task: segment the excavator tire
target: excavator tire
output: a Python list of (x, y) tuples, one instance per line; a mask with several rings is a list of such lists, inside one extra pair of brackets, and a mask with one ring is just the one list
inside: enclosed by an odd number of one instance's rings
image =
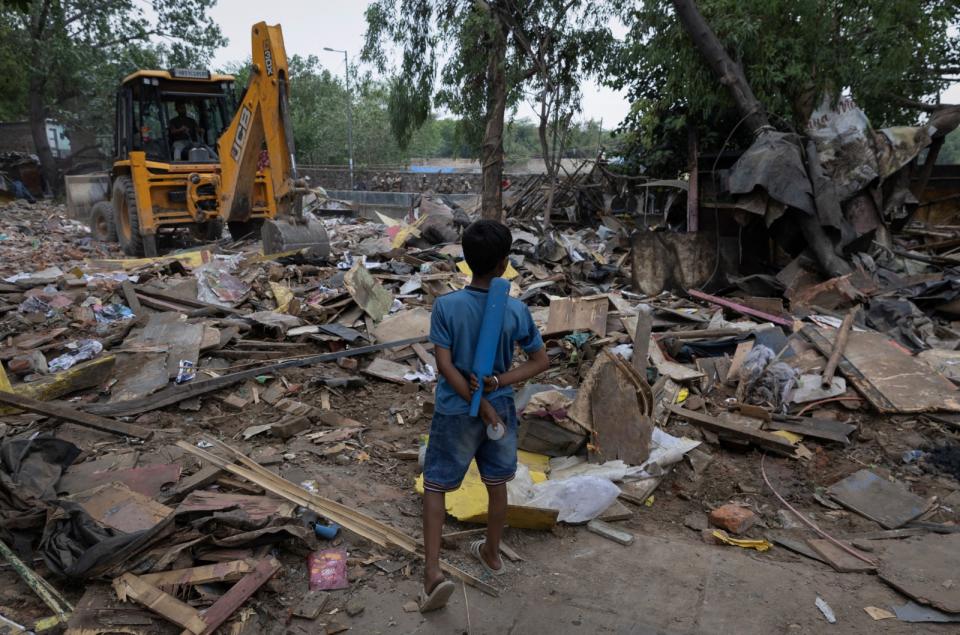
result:
[(318, 258), (324, 258), (330, 256), (330, 244), (328, 235), (322, 223), (313, 221), (304, 223), (292, 223), (284, 221), (271, 220), (264, 223), (261, 235), (263, 250), (264, 254), (273, 254), (296, 250), (307, 249), (307, 255)]
[(261, 230), (263, 223), (263, 219), (253, 219), (246, 221), (228, 221), (227, 224), (231, 238), (236, 241), (247, 238), (260, 239)]
[(112, 202), (108, 201), (100, 201), (93, 206), (91, 213), (89, 224), (94, 239), (100, 242), (117, 242), (116, 224), (114, 218), (114, 211)]
[(140, 257), (144, 256), (144, 240), (140, 230), (140, 221), (137, 204), (135, 190), (131, 179), (126, 176), (120, 176), (115, 179), (113, 186), (113, 208), (115, 219), (115, 231), (122, 250), (129, 256)]

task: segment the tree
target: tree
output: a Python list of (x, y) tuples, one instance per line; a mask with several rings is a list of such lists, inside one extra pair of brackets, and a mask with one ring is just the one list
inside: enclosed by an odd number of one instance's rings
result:
[[(466, 137), (477, 143), (483, 172), (482, 215), (486, 218), (499, 218), (502, 212), (500, 183), (503, 175), (505, 114), (515, 106), (529, 88), (540, 104), (540, 137), (544, 158), (554, 170), (566, 129), (579, 106), (579, 84), (584, 74), (596, 66), (603, 53), (598, 44), (612, 41), (602, 17), (605, 10), (585, 0), (406, 0), (399, 5), (395, 0), (376, 0), (367, 9), (368, 27), (363, 57), (385, 71), (388, 67), (386, 41), (398, 46), (402, 52), (390, 100), (391, 125), (402, 147), (413, 131), (426, 122), (432, 107), (445, 108), (460, 117)], [(555, 134), (552, 150), (545, 138), (551, 125)]]
[[(47, 140), (45, 120), (66, 111), (69, 104), (95, 104), (96, 108), (86, 112), (113, 112), (110, 97), (115, 87), (119, 66), (140, 60), (206, 63), (214, 49), (225, 43), (219, 28), (206, 14), (217, 0), (151, 0), (147, 2), (132, 0), (28, 0), (25, 11), (7, 7), (6, 2), (0, 9), (0, 30), (4, 35), (0, 48), (0, 66), (11, 57), (26, 62), (22, 80), (27, 95), (25, 107), (33, 139), (46, 181), (57, 192), (60, 188), (56, 164)], [(163, 45), (151, 45), (151, 39), (164, 39)]]
[[(915, 121), (916, 115), (900, 99), (926, 101), (945, 87), (960, 70), (960, 35), (953, 26), (960, 16), (960, 5), (950, 0), (761, 0), (746, 3), (735, 0), (699, 0), (695, 3), (725, 50), (742, 69), (755, 96), (776, 127), (803, 131), (813, 109), (825, 95), (836, 98), (849, 91), (877, 127)], [(638, 157), (657, 171), (685, 170), (686, 126), (696, 127), (703, 147), (718, 150), (743, 115), (737, 113), (735, 100), (687, 35), (670, 0), (639, 0), (618, 3), (629, 34), (608, 65), (607, 82), (613, 87), (626, 89), (634, 106), (623, 127)], [(748, 139), (742, 135), (733, 139), (741, 144)]]

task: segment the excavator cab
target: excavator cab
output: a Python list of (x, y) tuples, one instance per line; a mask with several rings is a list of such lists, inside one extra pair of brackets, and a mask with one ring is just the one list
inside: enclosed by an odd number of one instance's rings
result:
[[(218, 161), (216, 147), (218, 138), (228, 126), (234, 110), (233, 82), (230, 76), (211, 77), (208, 71), (176, 69), (168, 73), (177, 79), (134, 75), (123, 83), (117, 94), (116, 158), (126, 159), (131, 151), (144, 151), (148, 160), (178, 163), (214, 163)], [(177, 76), (185, 74), (197, 77), (207, 77), (209, 81), (185, 81)]]

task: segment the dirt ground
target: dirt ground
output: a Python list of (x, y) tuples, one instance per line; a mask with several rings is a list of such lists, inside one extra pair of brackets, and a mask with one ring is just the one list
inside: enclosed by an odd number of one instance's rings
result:
[[(747, 535), (757, 538), (796, 521), (763, 482), (760, 453), (750, 448), (704, 443), (699, 449), (713, 458), (697, 472), (688, 460), (678, 463), (656, 490), (651, 506), (628, 505), (633, 517), (619, 525), (636, 535), (635, 543), (625, 547), (588, 532), (585, 527), (559, 526), (548, 532), (508, 529), (504, 539), (525, 561), (508, 563), (509, 575), (491, 581), (464, 551), (471, 537), (445, 547), (444, 557), (501, 590), (498, 599), (459, 585), (447, 609), (426, 616), (403, 608), (416, 597), (422, 567), (403, 553), (385, 550), (345, 531), (329, 544), (349, 550), (351, 588), (331, 593), (323, 614), (315, 621), (292, 617), (290, 613), (307, 591), (306, 554), (274, 548), (285, 568), (247, 604), (255, 610), (242, 633), (330, 633), (343, 626), (356, 633), (712, 633), (958, 633), (956, 624), (907, 624), (891, 619), (875, 622), (863, 609), (870, 606), (891, 610), (907, 600), (872, 574), (839, 574), (828, 566), (776, 546), (766, 552), (706, 544), (684, 521), (731, 501), (751, 508), (761, 520)], [(397, 452), (416, 450), (431, 421), (424, 407), (433, 389), (403, 387), (373, 379), (360, 389), (323, 389), (311, 379), (351, 374), (334, 364), (282, 372), (294, 398), (322, 409), (322, 391), (329, 390), (330, 410), (362, 423), (363, 431), (346, 442), (347, 450), (330, 456), (305, 436), (321, 428), (320, 424), (285, 442), (264, 434), (244, 441), (241, 434), (250, 425), (275, 422), (283, 417), (274, 406), (260, 401), (237, 413), (225, 409), (215, 395), (134, 418), (135, 423), (155, 429), (155, 437), (142, 446), (65, 423), (57, 434), (84, 449), (87, 459), (132, 451), (139, 453), (138, 464), (179, 462), (191, 474), (199, 464), (173, 444), (181, 438), (195, 443), (203, 435), (216, 435), (295, 483), (315, 480), (319, 492), (420, 538), (420, 498), (413, 490), (418, 461), (399, 457)], [(848, 511), (825, 507), (816, 496), (823, 488), (864, 467), (908, 483), (915, 494), (942, 499), (960, 488), (955, 478), (903, 463), (902, 453), (945, 439), (960, 439), (951, 429), (923, 418), (879, 418), (835, 404), (816, 413), (859, 425), (857, 439), (849, 448), (808, 443), (813, 455), (805, 461), (768, 456), (763, 463), (776, 491), (825, 530), (838, 538), (879, 530), (876, 524)], [(35, 596), (9, 569), (0, 567), (0, 614), (36, 619), (47, 614)], [(671, 434), (702, 439), (699, 429), (673, 418), (665, 426)], [(838, 623), (829, 625), (814, 604), (819, 595), (834, 609)], [(927, 520), (944, 523), (960, 521), (959, 509), (941, 510)], [(77, 602), (85, 589), (57, 584), (69, 599)], [(449, 519), (445, 532), (474, 528)], [(38, 573), (46, 573), (41, 562), (35, 562)]]
[[(750, 506), (762, 520), (749, 534), (756, 537), (784, 522), (778, 512), (782, 507), (762, 482), (759, 453), (704, 445), (714, 459), (698, 476), (687, 462), (679, 463), (657, 490), (652, 506), (629, 506), (634, 516), (620, 525), (637, 535), (636, 543), (625, 547), (588, 532), (584, 527), (560, 526), (549, 532), (508, 529), (504, 539), (525, 561), (508, 563), (509, 575), (488, 581), (501, 590), (498, 599), (459, 585), (447, 609), (428, 615), (403, 610), (418, 591), (420, 567), (401, 552), (391, 553), (345, 532), (332, 542), (349, 550), (351, 588), (331, 593), (324, 613), (315, 621), (290, 617), (290, 610), (307, 590), (306, 558), (282, 549), (275, 551), (285, 567), (252, 604), (258, 613), (245, 632), (284, 633), (332, 632), (336, 624), (357, 633), (758, 633), (956, 633), (956, 625), (908, 624), (895, 620), (873, 621), (863, 607), (876, 606), (890, 610), (906, 600), (872, 574), (839, 574), (829, 567), (776, 546), (764, 553), (703, 543), (699, 533), (684, 526), (684, 519), (732, 500)], [(137, 422), (157, 428), (157, 438), (141, 450), (141, 463), (178, 460), (189, 468), (192, 460), (171, 445), (175, 440), (213, 433), (257, 457), (280, 453), (279, 473), (294, 483), (316, 479), (320, 494), (348, 504), (419, 537), (420, 501), (412, 486), (418, 470), (416, 461), (393, 458), (393, 451), (415, 449), (419, 436), (428, 432), (429, 416), (421, 412), (426, 390), (410, 394), (393, 385), (378, 382), (332, 395), (330, 408), (367, 426), (358, 440), (370, 459), (324, 457), (317, 446), (302, 437), (285, 442), (260, 436), (245, 442), (235, 437), (247, 426), (274, 418), (271, 407), (260, 403), (241, 413), (223, 413), (214, 399), (205, 400), (198, 412), (172, 410), (141, 416)], [(897, 462), (901, 453), (944, 431), (916, 420), (873, 419), (861, 422), (861, 440), (847, 451), (818, 448), (808, 462), (769, 457), (764, 461), (768, 475), (781, 494), (834, 536), (874, 531), (878, 526), (852, 513), (824, 508), (813, 499), (816, 489), (866, 465), (880, 470)], [(116, 438), (71, 428), (71, 438), (101, 455), (123, 449)], [(916, 473), (913, 488), (920, 494), (945, 496), (958, 484), (948, 477)], [(0, 606), (32, 605), (29, 591), (15, 580), (0, 593)], [(445, 556), (476, 576), (482, 573), (465, 552), (469, 537), (445, 550)], [(311, 374), (333, 374), (333, 368), (287, 372), (288, 382), (308, 386)], [(838, 623), (829, 626), (814, 604), (819, 595), (835, 611)], [(319, 390), (306, 388), (297, 398), (319, 406)], [(673, 422), (669, 432), (697, 437), (695, 428)], [(363, 562), (379, 557), (386, 559), (391, 574)], [(450, 520), (445, 532), (472, 528)], [(71, 598), (79, 597), (81, 589), (64, 589)]]

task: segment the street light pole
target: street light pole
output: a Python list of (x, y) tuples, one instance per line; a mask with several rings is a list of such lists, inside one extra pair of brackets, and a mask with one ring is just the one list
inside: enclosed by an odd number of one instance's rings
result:
[(354, 161), (352, 131), (352, 94), (350, 89), (349, 74), (349, 64), (347, 51), (324, 47), (324, 51), (343, 53), (345, 64), (345, 76), (346, 88), (348, 99), (348, 143), (350, 191), (354, 190)]

